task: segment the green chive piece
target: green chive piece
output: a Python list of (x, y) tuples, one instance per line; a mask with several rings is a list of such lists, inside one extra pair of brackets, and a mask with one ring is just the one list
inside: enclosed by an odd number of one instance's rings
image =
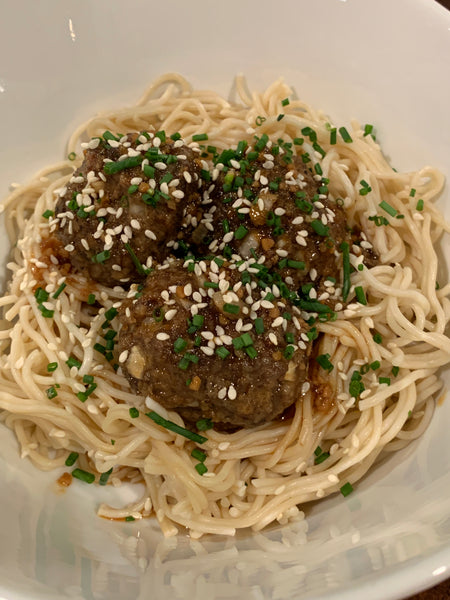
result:
[(138, 409), (134, 407), (131, 407), (129, 410), (129, 414), (131, 418), (138, 418), (140, 413)]
[(57, 299), (62, 292), (67, 286), (67, 284), (66, 283), (62, 283), (53, 295), (53, 298), (56, 299)]
[(353, 492), (353, 488), (351, 484), (348, 481), (347, 483), (343, 485), (340, 489), (341, 494), (345, 497), (349, 495), (349, 494)]
[(76, 153), (74, 152), (70, 152), (68, 156), (68, 160), (73, 161), (76, 159)]
[(419, 199), (417, 202), (416, 206), (416, 210), (418, 211), (422, 211), (424, 207), (424, 201), (423, 199)]
[(367, 305), (367, 301), (364, 290), (362, 286), (356, 286), (355, 289), (355, 293), (357, 301), (361, 304), (366, 305)]
[(399, 366), (393, 366), (391, 372), (395, 378), (398, 375), (400, 368)]
[(246, 347), (245, 346), (245, 351), (247, 354), (251, 359), (255, 359), (258, 355), (258, 353), (256, 349), (255, 349), (253, 345), (251, 345)]
[(99, 264), (104, 262), (110, 258), (110, 251), (106, 250), (97, 254), (92, 257), (92, 262), (99, 263)]
[(340, 127), (339, 130), (339, 132), (342, 138), (345, 143), (349, 143), (353, 142), (352, 138), (345, 127)]
[(205, 452), (198, 448), (192, 449), (191, 456), (200, 462), (204, 462), (206, 460), (207, 456)]
[(305, 269), (305, 263), (301, 261), (291, 260), (293, 259), (288, 259), (287, 261), (287, 265), (290, 269), (291, 268), (302, 270)]
[(54, 211), (47, 209), (42, 215), (43, 218), (48, 219), (54, 215)]
[(190, 431), (176, 424), (171, 421), (165, 419), (155, 412), (151, 411), (148, 413), (144, 413), (158, 425), (165, 428), (170, 431), (183, 436), (190, 440), (201, 444), (207, 441), (207, 438), (205, 437)]
[(279, 114), (277, 117), (277, 121), (281, 121), (284, 117), (286, 115), (282, 114)]
[(223, 346), (218, 346), (215, 351), (218, 356), (223, 360), (227, 358), (230, 354), (230, 352)]
[(330, 358), (330, 354), (326, 353), (327, 354), (320, 355), (316, 357), (316, 360), (323, 369), (329, 372), (331, 372), (334, 368), (334, 366), (329, 359)]
[(224, 313), (225, 312), (232, 314), (238, 314), (240, 311), (240, 307), (237, 305), (229, 303), (225, 303), (223, 306)]
[(90, 293), (87, 300), (87, 304), (91, 305), (95, 303), (96, 302), (96, 298), (94, 294)]
[(198, 315), (194, 315), (192, 319), (192, 323), (195, 327), (199, 328), (203, 326), (204, 320), (204, 316), (200, 315), (196, 314)]
[(314, 462), (315, 464), (319, 464), (325, 461), (331, 455), (327, 452), (323, 452), (325, 453), (322, 453), (318, 456), (315, 458)]
[(208, 136), (206, 133), (202, 133), (202, 134), (193, 135), (192, 138), (193, 141), (197, 142), (204, 141), (208, 140)]
[(289, 105), (290, 103), (290, 102), (289, 98), (286, 98), (281, 101), (281, 104), (283, 107)]
[(346, 301), (350, 291), (350, 268), (349, 245), (347, 242), (342, 242), (340, 248), (342, 252), (343, 260), (343, 279), (342, 294), (344, 302)]
[(66, 467), (70, 467), (74, 465), (74, 464), (77, 460), (79, 456), (79, 453), (75, 452), (71, 452), (67, 458), (65, 462)]
[(364, 129), (364, 137), (366, 137), (368, 135), (372, 134), (374, 128), (372, 124), (365, 124)]
[(293, 356), (295, 352), (295, 350), (294, 346), (290, 345), (288, 345), (285, 349), (283, 353), (284, 358), (285, 358), (288, 360), (290, 360)]
[(139, 274), (143, 275), (147, 275), (148, 273), (147, 269), (143, 266), (137, 257), (130, 244), (125, 242), (124, 246), (130, 256), (132, 261), (136, 268)]
[(200, 462), (194, 466), (197, 472), (201, 475), (202, 475), (208, 471), (207, 467), (201, 462)]
[(330, 145), (335, 145), (337, 142), (337, 130), (335, 127), (330, 130)]
[(69, 358), (66, 362), (67, 366), (70, 368), (75, 367), (79, 369), (80, 368), (82, 363), (77, 359), (73, 357), (69, 357)]
[(119, 161), (104, 164), (103, 170), (107, 175), (111, 175), (119, 172), (124, 170), (139, 166), (143, 160), (143, 156), (139, 155), (140, 156), (128, 157)]
[(327, 237), (329, 234), (329, 228), (322, 223), (322, 221), (316, 219), (311, 222), (311, 226), (315, 233), (320, 236)]
[(322, 454), (322, 450), (320, 446), (316, 446), (318, 447), (314, 450), (314, 453), (316, 457), (321, 455)]
[(46, 391), (46, 394), (48, 398), (48, 399), (52, 399), (56, 397), (58, 395), (56, 390), (54, 386), (50, 386)]
[(386, 383), (389, 387), (391, 383), (391, 381), (389, 377), (379, 377), (379, 383), (381, 384)]
[(196, 427), (198, 431), (206, 431), (213, 428), (214, 426), (213, 422), (209, 419), (205, 418), (207, 419), (201, 419), (196, 422)]
[(124, 522), (130, 522), (135, 521), (135, 518), (133, 516), (129, 515), (127, 516), (126, 516), (124, 520), (126, 521)]
[(234, 233), (234, 235), (235, 239), (240, 240), (244, 238), (247, 234), (248, 233), (248, 229), (243, 225), (240, 225)]
[(387, 202), (383, 200), (379, 205), (380, 209), (381, 208), (390, 215), (394, 217), (398, 214), (398, 211), (388, 203)]
[(412, 197), (414, 197), (416, 193), (416, 189), (415, 188), (411, 188), (409, 196)]
[(380, 361), (376, 360), (378, 361), (374, 361), (369, 365), (370, 369), (374, 371), (380, 368), (381, 364)]
[(174, 350), (176, 353), (180, 353), (184, 351), (184, 350), (187, 346), (188, 342), (181, 337), (180, 337), (175, 340), (175, 341), (173, 345)]
[(383, 340), (382, 341), (382, 337), (380, 333), (376, 333), (372, 336), (374, 341), (374, 342), (378, 344), (381, 344)]
[[(112, 468), (108, 470), (108, 471), (101, 474), (99, 480), (99, 485), (104, 486), (106, 485), (113, 470), (113, 468)], [(113, 440), (110, 441), (113, 442)]]
[(263, 333), (264, 333), (265, 328), (264, 327), (264, 323), (262, 318), (261, 317), (257, 317), (254, 322), (254, 326), (255, 332), (259, 335)]
[(89, 484), (92, 484), (95, 480), (95, 475), (89, 472), (77, 468), (72, 471), (72, 475), (73, 477), (85, 482)]
[(54, 372), (58, 367), (58, 363), (56, 362), (52, 362), (47, 365), (47, 372)]

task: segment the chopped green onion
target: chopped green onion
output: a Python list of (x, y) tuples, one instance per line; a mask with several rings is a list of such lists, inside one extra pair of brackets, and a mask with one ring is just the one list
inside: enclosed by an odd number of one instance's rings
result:
[(394, 217), (395, 216), (398, 214), (398, 211), (388, 203), (387, 202), (383, 200), (380, 204), (379, 202), (379, 207), (381, 208), (390, 215)]
[(262, 318), (260, 317), (259, 317), (255, 319), (254, 324), (254, 328), (256, 333), (260, 335), (260, 334), (264, 333), (265, 328), (264, 327), (264, 323)]
[(58, 367), (58, 363), (56, 362), (52, 362), (47, 365), (47, 372), (54, 372)]
[(50, 386), (46, 391), (46, 394), (48, 398), (48, 399), (52, 399), (56, 397), (58, 395), (56, 390), (54, 386)]
[(324, 236), (324, 237), (329, 235), (329, 228), (323, 224), (320, 220), (316, 219), (311, 222), (311, 226), (314, 231), (320, 236)]
[(416, 193), (416, 189), (412, 188), (411, 188), (409, 196), (412, 197), (414, 197)]
[(350, 143), (353, 141), (352, 138), (345, 127), (340, 127), (339, 130), (339, 132), (342, 138), (345, 143)]
[(201, 419), (196, 422), (196, 427), (198, 431), (205, 431), (213, 428), (214, 424), (211, 420), (206, 418), (207, 419)]
[(201, 462), (197, 464), (196, 463), (195, 468), (200, 475), (202, 475), (207, 472), (208, 468), (204, 465), (205, 464)]
[(67, 284), (66, 283), (62, 283), (53, 295), (53, 298), (56, 299), (57, 299), (62, 292), (67, 286)]
[(153, 179), (155, 175), (155, 168), (150, 165), (144, 165), (143, 170), (144, 173), (146, 177), (150, 178), (148, 179)]
[(295, 350), (294, 346), (290, 345), (288, 345), (285, 349), (283, 353), (284, 358), (285, 358), (288, 360), (290, 360), (293, 356), (295, 352)]
[(86, 471), (77, 468), (72, 471), (72, 475), (73, 477), (85, 482), (89, 484), (92, 484), (95, 480), (95, 475)]
[(382, 337), (380, 333), (376, 333), (372, 336), (374, 341), (374, 342), (378, 344), (381, 344), (383, 340), (382, 341)]
[(329, 359), (331, 355), (327, 353), (322, 355), (317, 356), (316, 360), (323, 369), (329, 372), (331, 372), (334, 368), (334, 366)]
[(230, 352), (223, 346), (218, 346), (215, 351), (218, 356), (223, 360), (227, 358), (229, 356)]
[(378, 361), (374, 361), (369, 365), (370, 369), (374, 371), (380, 368), (381, 364), (380, 361), (376, 360)]
[(104, 262), (110, 258), (110, 251), (106, 250), (97, 254), (92, 257), (92, 262), (99, 263), (99, 264)]
[(137, 257), (130, 244), (125, 242), (124, 246), (130, 256), (132, 261), (136, 268), (139, 274), (143, 275), (147, 275), (148, 273), (147, 269), (145, 269)]
[(266, 119), (266, 118), (262, 116), (258, 116), (255, 121), (256, 125), (258, 126), (262, 125), (262, 124)]
[(349, 245), (347, 242), (342, 242), (340, 248), (342, 252), (343, 260), (343, 279), (342, 294), (344, 302), (346, 301), (350, 290), (350, 268)]
[(302, 270), (305, 269), (305, 263), (301, 261), (291, 260), (293, 259), (288, 259), (287, 261), (287, 265), (290, 269), (291, 268)]
[(204, 462), (205, 461), (207, 457), (206, 453), (202, 450), (198, 448), (192, 449), (191, 456), (200, 462)]
[(389, 377), (379, 377), (379, 380), (378, 380), (380, 384), (387, 384), (389, 387), (391, 383), (391, 381)]
[(325, 461), (331, 455), (327, 452), (323, 452), (325, 453), (321, 453), (318, 457), (317, 455), (314, 461), (314, 462), (316, 465), (321, 463)]
[[(106, 485), (113, 470), (113, 468), (110, 468), (109, 470), (101, 474), (99, 480), (99, 485), (104, 486)], [(113, 440), (111, 440), (111, 443), (116, 442)]]
[(277, 121), (281, 121), (284, 117), (286, 115), (282, 114), (279, 114), (277, 117)]
[(367, 301), (364, 290), (362, 286), (356, 286), (355, 289), (355, 293), (357, 300), (360, 304), (367, 305)]
[(399, 366), (393, 366), (391, 372), (395, 378), (398, 375), (400, 368)]
[(243, 225), (240, 225), (234, 233), (234, 235), (235, 239), (240, 240), (244, 238), (247, 234), (248, 233), (248, 229)]
[(416, 210), (418, 211), (422, 211), (424, 207), (424, 201), (423, 199), (419, 199), (417, 202), (416, 206)]
[(366, 124), (364, 127), (364, 137), (366, 137), (368, 135), (372, 134), (374, 128), (372, 124)]
[(133, 407), (132, 406), (129, 410), (129, 413), (130, 417), (134, 419), (139, 417), (139, 411), (137, 408)]
[(48, 219), (54, 215), (54, 211), (47, 209), (42, 215), (43, 218)]
[(94, 294), (90, 293), (87, 300), (87, 304), (92, 305), (96, 302), (96, 298)]
[(255, 349), (253, 345), (251, 345), (246, 347), (245, 346), (245, 351), (247, 354), (251, 359), (255, 359), (258, 355), (258, 353), (256, 349)]
[(180, 353), (184, 351), (184, 350), (187, 346), (188, 342), (181, 337), (178, 337), (175, 341), (173, 345), (174, 350), (176, 353)]
[(368, 183), (364, 180), (361, 180), (360, 183), (362, 186), (363, 187), (359, 190), (359, 194), (363, 196), (367, 195), (368, 193), (372, 191), (372, 189)]
[(71, 452), (67, 458), (65, 462), (65, 465), (68, 467), (73, 466), (79, 456), (79, 453), (75, 452)]
[(158, 425), (165, 428), (170, 431), (183, 436), (190, 440), (201, 444), (207, 441), (207, 438), (205, 437), (190, 431), (176, 424), (171, 421), (165, 419), (155, 412), (151, 411), (150, 413), (144, 413)]
[(208, 136), (206, 133), (202, 133), (202, 134), (193, 135), (192, 138), (193, 141), (197, 142), (204, 141), (208, 140)]
[(73, 357), (69, 357), (69, 358), (66, 362), (67, 366), (70, 368), (75, 367), (79, 369), (80, 368), (82, 363), (77, 359)]
[(135, 521), (135, 518), (133, 516), (129, 515), (127, 516), (126, 516), (124, 520), (126, 521), (124, 522), (131, 522)]
[(103, 171), (108, 175), (114, 174), (127, 169), (139, 166), (143, 162), (143, 158), (140, 154), (139, 156), (128, 157), (122, 160), (117, 161), (104, 164)]
[(40, 304), (48, 300), (50, 294), (43, 289), (44, 288), (38, 287), (36, 290), (34, 295), (37, 302)]
[(289, 98), (286, 98), (282, 100), (281, 103), (282, 106), (286, 106), (290, 104), (290, 102)]
[(317, 446), (317, 447), (314, 451), (315, 456), (320, 456), (322, 454), (322, 450), (320, 446)]
[(204, 316), (202, 315), (197, 315), (199, 314), (195, 315), (194, 315), (192, 319), (192, 323), (195, 327), (199, 328), (203, 326), (204, 320)]
[(353, 488), (351, 484), (348, 481), (347, 483), (343, 485), (340, 489), (341, 494), (345, 497), (349, 495), (352, 491), (353, 493)]
[(69, 152), (68, 158), (70, 161), (74, 161), (76, 158), (76, 154), (75, 152), (71, 152), (70, 154)]
[(140, 187), (137, 185), (132, 185), (128, 187), (127, 193), (130, 195), (134, 194), (138, 189)]
[(224, 313), (225, 312), (232, 314), (238, 314), (240, 311), (240, 307), (237, 305), (229, 303), (225, 303), (223, 306)]
[(334, 126), (334, 128), (330, 129), (330, 145), (335, 145), (337, 142), (337, 130)]

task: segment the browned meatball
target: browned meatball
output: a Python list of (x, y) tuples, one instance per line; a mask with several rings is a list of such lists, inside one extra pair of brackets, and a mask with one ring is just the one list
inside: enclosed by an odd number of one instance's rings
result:
[[(310, 346), (307, 334), (309, 329), (300, 316), (300, 311), (283, 298), (275, 296), (271, 288), (260, 288), (256, 275), (242, 281), (241, 265), (216, 258), (211, 261), (174, 261), (152, 272), (147, 279), (139, 297), (126, 301), (120, 309), (119, 362), (133, 389), (142, 396), (149, 396), (169, 409), (175, 410), (190, 423), (200, 418), (211, 418), (214, 422), (240, 427), (250, 427), (273, 420), (298, 399), (303, 383), (306, 379)], [(251, 270), (252, 258), (247, 273)]]
[(195, 210), (185, 216), (184, 225), (193, 244), (202, 254), (219, 253), (228, 256), (235, 252), (245, 258), (253, 255), (264, 256), (266, 267), (276, 271), (292, 290), (298, 290), (300, 286), (314, 284), (314, 294), (320, 296), (324, 294), (323, 300), (328, 301), (330, 296), (324, 283), (329, 278), (334, 279), (342, 263), (339, 249), (342, 242), (349, 239), (346, 224), (344, 209), (328, 198), (327, 182), (308, 168), (308, 157), (306, 153), (294, 155), (292, 145), (279, 140), (277, 144), (271, 142), (267, 136), (263, 136), (251, 146), (242, 141), (236, 150), (227, 150), (215, 159), (215, 168), (207, 175), (208, 195), (204, 194), (202, 204), (194, 206)]
[(153, 260), (160, 261), (165, 259), (178, 235), (184, 208), (199, 200), (199, 176), (201, 165), (196, 153), (181, 140), (166, 139), (164, 132), (131, 134), (118, 138), (107, 132), (103, 139), (95, 138), (88, 143), (83, 164), (75, 173), (62, 191), (56, 207), (55, 233), (66, 249), (71, 263), (78, 270), (87, 274), (94, 280), (109, 286), (143, 280)]

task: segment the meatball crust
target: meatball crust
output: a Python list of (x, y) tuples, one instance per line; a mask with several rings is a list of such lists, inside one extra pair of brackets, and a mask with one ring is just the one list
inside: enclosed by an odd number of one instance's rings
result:
[(300, 311), (286, 300), (275, 296), (270, 288), (259, 288), (256, 275), (247, 276), (252, 270), (251, 261), (243, 284), (240, 263), (216, 258), (210, 261), (175, 260), (151, 272), (138, 296), (125, 301), (119, 311), (120, 326), (118, 339), (119, 361), (132, 389), (141, 396), (150, 396), (168, 409), (175, 410), (187, 421), (193, 422), (201, 418), (210, 418), (216, 423), (239, 427), (251, 427), (273, 420), (298, 399), (307, 376), (310, 345), (307, 334), (309, 328), (300, 316)]
[(201, 205), (196, 205), (194, 213), (187, 214), (183, 222), (191, 242), (201, 254), (221, 253), (226, 255), (235, 252), (246, 258), (254, 253), (265, 258), (265, 266), (274, 270), (295, 292), (303, 285), (313, 283), (319, 295), (327, 292), (324, 283), (328, 277), (334, 277), (341, 263), (340, 244), (345, 240), (349, 240), (344, 209), (328, 197), (327, 182), (319, 175), (313, 174), (304, 161), (306, 154), (294, 155), (291, 145), (280, 140), (274, 145), (265, 135), (250, 146), (242, 141), (236, 150), (226, 150), (216, 157), (208, 192), (204, 193)]
[(106, 131), (103, 138), (95, 138), (87, 144), (83, 163), (62, 191), (56, 206), (55, 234), (63, 245), (74, 268), (89, 275), (93, 280), (109, 286), (143, 280), (154, 260), (162, 262), (171, 250), (167, 247), (177, 239), (185, 208), (199, 201), (199, 176), (201, 165), (196, 152), (179, 139), (175, 141), (165, 136), (164, 132), (152, 133), (130, 134), (118, 138)]

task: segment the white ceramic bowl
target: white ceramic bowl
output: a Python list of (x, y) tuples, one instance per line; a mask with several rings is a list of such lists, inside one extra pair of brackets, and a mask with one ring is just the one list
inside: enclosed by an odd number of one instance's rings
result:
[[(6, 195), (10, 181), (25, 182), (37, 169), (64, 156), (65, 141), (74, 126), (100, 109), (133, 102), (148, 82), (168, 70), (180, 71), (196, 86), (209, 87), (227, 95), (236, 71), (247, 74), (251, 87), (261, 88), (282, 74), (300, 96), (344, 124), (352, 118), (375, 123), (384, 149), (398, 169), (412, 170), (431, 163), (450, 176), (450, 127), (448, 61), (450, 54), (450, 14), (432, 0), (313, 0), (197, 2), (170, 0), (163, 2), (102, 0), (70, 2), (0, 1), (0, 129), (2, 136), (0, 195)], [(371, 472), (347, 501), (334, 496), (307, 509), (307, 536), (304, 523), (236, 539), (211, 538), (199, 545), (185, 537), (163, 540), (153, 522), (110, 523), (95, 516), (95, 507), (102, 497), (131, 494), (130, 490), (98, 490), (76, 485), (63, 495), (54, 494), (54, 474), (43, 474), (19, 457), (17, 443), (10, 432), (0, 427), (0, 597), (7, 600), (70, 599), (99, 600), (225, 598), (308, 598), (384, 600), (402, 598), (450, 575), (450, 453), (448, 439), (449, 401), (438, 407), (430, 428), (422, 438)], [(450, 200), (447, 188), (440, 203), (449, 217)]]

